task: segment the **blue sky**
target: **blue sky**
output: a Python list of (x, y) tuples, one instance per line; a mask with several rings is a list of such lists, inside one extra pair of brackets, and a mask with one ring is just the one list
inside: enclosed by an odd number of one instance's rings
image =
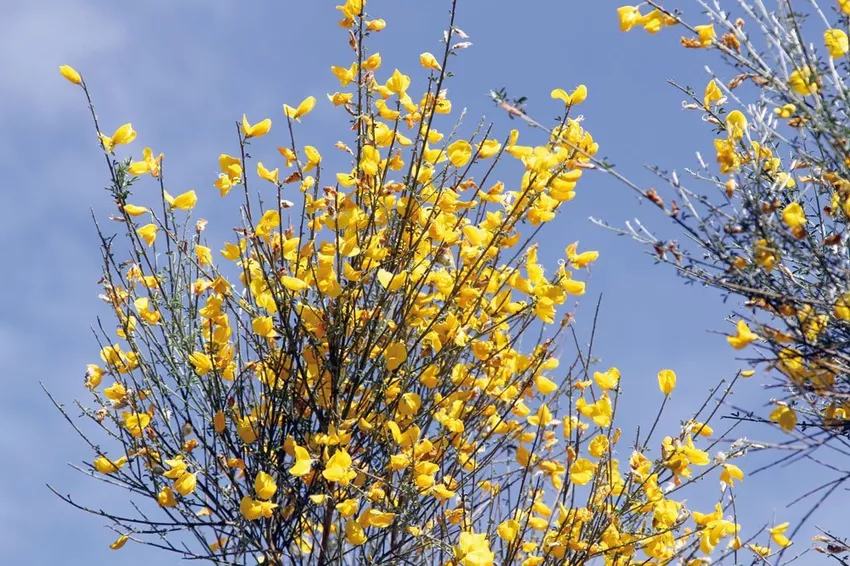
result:
[[(324, 95), (339, 88), (328, 66), (351, 61), (332, 0), (294, 2), (170, 1), (129, 2), (38, 0), (3, 7), (7, 30), (0, 38), (0, 118), (4, 125), (0, 146), (4, 161), (0, 234), (6, 267), (0, 286), (0, 367), (4, 367), (5, 389), (0, 401), (1, 449), (7, 461), (0, 471), (0, 563), (89, 563), (118, 557), (125, 566), (178, 561), (133, 543), (116, 553), (107, 547), (115, 537), (102, 520), (71, 509), (47, 491), (47, 482), (95, 507), (123, 499), (124, 492), (106, 489), (66, 466), (91, 456), (52, 407), (38, 385), (41, 380), (63, 403), (87, 396), (82, 384), (85, 364), (95, 360), (98, 351), (88, 327), (106, 312), (98, 299), (99, 255), (89, 209), (105, 222), (111, 212), (104, 163), (96, 144), (82, 93), (60, 78), (56, 65), (71, 64), (85, 75), (106, 132), (129, 120), (140, 134), (129, 150), (137, 156), (145, 145), (166, 154), (168, 188), (172, 194), (196, 188), (202, 213), (222, 232), (232, 221), (233, 202), (221, 202), (213, 186), (219, 153), (235, 152), (234, 122), (245, 112), (254, 121), (268, 116), (283, 125), (281, 106), (315, 94), (320, 104), (301, 129), (299, 141), (327, 148), (347, 134)], [(620, 34), (613, 2), (511, 1), (460, 0), (457, 22), (475, 44), (452, 61), (455, 76), (447, 84), (455, 109), (468, 108), (468, 126), (483, 114), (503, 132), (518, 126), (523, 141), (540, 141), (539, 135), (502, 115), (485, 96), (491, 88), (506, 87), (512, 94), (528, 96), (530, 113), (545, 120), (559, 110), (548, 94), (552, 88), (587, 84), (591, 96), (580, 109), (601, 150), (622, 171), (646, 187), (654, 184), (643, 163), (681, 169), (694, 163), (694, 150), (711, 155), (711, 134), (696, 115), (682, 112), (680, 93), (665, 83), (670, 78), (701, 88), (707, 81), (702, 67), (711, 59), (678, 46), (678, 29), (650, 37), (640, 30)], [(589, 215), (620, 224), (638, 215), (664, 237), (676, 235), (671, 226), (610, 177), (587, 174), (559, 219), (544, 230), (540, 258), (553, 267), (571, 241), (601, 252), (579, 312), (579, 328), (587, 331), (596, 297), (604, 295), (596, 351), (605, 366), (617, 365), (623, 374), (625, 422), (649, 425), (660, 399), (655, 376), (660, 368), (674, 368), (680, 380), (665, 419), (670, 431), (699, 404), (712, 386), (742, 366), (722, 337), (707, 331), (729, 330), (723, 319), (729, 308), (711, 291), (687, 286), (668, 269), (657, 267), (638, 245), (590, 224)], [(371, 49), (381, 51), (385, 73), (396, 67), (414, 75), (413, 93), (426, 82), (417, 65), (422, 51), (438, 52), (448, 13), (449, 1), (371, 0), (369, 12), (388, 21), (387, 29), (376, 36)], [(776, 519), (795, 521), (805, 509), (785, 509), (785, 504), (805, 490), (798, 478), (823, 473), (816, 468), (799, 466), (747, 479), (738, 500), (748, 532)], [(736, 404), (758, 408), (768, 397), (758, 386), (767, 379), (758, 373), (733, 396)], [(828, 526), (848, 499), (842, 492), (811, 523)], [(255, 156), (274, 162), (274, 141), (257, 146)], [(761, 427), (746, 432), (751, 438), (778, 438)], [(741, 465), (746, 472), (768, 459), (757, 455)], [(719, 485), (711, 479), (704, 488), (713, 492)], [(798, 550), (809, 545), (801, 535)]]

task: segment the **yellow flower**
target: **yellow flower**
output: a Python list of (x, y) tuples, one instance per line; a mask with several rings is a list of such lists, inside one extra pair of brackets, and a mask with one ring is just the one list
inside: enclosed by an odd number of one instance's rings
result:
[(307, 145), (309, 146), (305, 146), (304, 151), (307, 158), (307, 163), (304, 168), (305, 172), (313, 169), (318, 166), (321, 161), (322, 157), (318, 150), (315, 147)]
[(106, 136), (100, 132), (99, 135), (105, 151), (108, 153), (112, 152), (115, 146), (131, 143), (136, 137), (136, 133), (133, 129), (131, 124), (128, 123), (121, 126), (115, 131), (111, 137)]
[(359, 546), (366, 542), (367, 538), (363, 527), (356, 521), (350, 518), (345, 524), (344, 528), (346, 541), (353, 546)]
[(270, 316), (259, 316), (252, 319), (252, 329), (254, 333), (266, 338), (273, 338), (279, 335), (274, 329), (274, 319)]
[(706, 110), (710, 109), (712, 103), (722, 100), (723, 96), (722, 92), (713, 78), (707, 85), (705, 90), (703, 102), (704, 102), (704, 107)]
[(746, 131), (748, 123), (746, 118), (742, 112), (737, 110), (730, 112), (726, 119), (726, 126), (728, 138), (733, 141), (738, 141), (743, 137)]
[(211, 248), (197, 244), (195, 247), (196, 257), (200, 265), (204, 266), (212, 264), (212, 259)]
[(390, 526), (395, 517), (395, 514), (390, 512), (380, 512), (373, 509), (369, 511), (368, 519), (369, 525), (378, 528), (385, 528)]
[(456, 167), (462, 167), (468, 163), (472, 156), (473, 149), (470, 143), (465, 140), (456, 140), (445, 149), (451, 163)]
[(254, 424), (254, 420), (251, 416), (239, 418), (236, 422), (237, 426), (237, 433), (242, 441), (246, 444), (251, 444), (257, 440), (257, 430)]
[(353, 516), (357, 511), (359, 504), (358, 500), (355, 498), (351, 498), (342, 501), (334, 506), (335, 508), (340, 514), (343, 518), (347, 518)]
[(552, 416), (551, 412), (545, 403), (540, 405), (536, 414), (527, 417), (527, 421), (532, 425), (537, 426), (544, 427), (552, 421)]
[(742, 470), (736, 466), (731, 464), (724, 464), (720, 479), (724, 483), (730, 486), (734, 486), (734, 480), (744, 481), (744, 474)]
[(570, 95), (570, 104), (574, 106), (579, 104), (586, 100), (588, 95), (588, 90), (585, 84), (580, 84)]
[(254, 489), (257, 496), (262, 499), (271, 499), (277, 490), (277, 486), (272, 477), (268, 474), (264, 472), (260, 472), (255, 476)]
[(331, 482), (344, 482), (348, 476), (352, 464), (352, 460), (349, 454), (343, 449), (338, 449), (326, 464), (325, 468), (322, 472), (322, 476), (327, 480)]
[(122, 415), (125, 427), (131, 435), (136, 438), (141, 438), (145, 428), (150, 424), (151, 418), (147, 413), (143, 413), (126, 411)]
[(258, 501), (251, 497), (246, 495), (242, 499), (240, 503), (240, 511), (245, 518), (250, 521), (256, 520), (264, 516), (264, 508), (262, 504), (263, 502)]
[(381, 19), (371, 20), (366, 22), (366, 26), (367, 30), (377, 32), (385, 29), (386, 25), (385, 20)]
[(336, 9), (342, 12), (346, 20), (352, 20), (356, 17), (361, 15), (362, 13), (365, 0), (345, 0), (344, 4), (340, 6), (336, 6)]
[(520, 526), (516, 520), (509, 519), (502, 522), (497, 528), (497, 533), (500, 538), (508, 542), (512, 542), (517, 536), (519, 532)]
[(394, 274), (382, 268), (378, 270), (377, 279), (382, 286), (389, 291), (393, 292), (398, 290), (403, 287), (407, 279), (407, 274), (405, 273)]
[(774, 109), (774, 113), (780, 117), (786, 119), (791, 118), (796, 110), (796, 106), (790, 103)]
[(778, 251), (770, 246), (770, 243), (765, 239), (760, 239), (754, 243), (754, 259), (758, 265), (764, 267), (767, 271), (771, 271), (779, 259)]
[(535, 378), (535, 384), (539, 392), (543, 395), (547, 395), (557, 390), (558, 386), (555, 382), (542, 375), (540, 375)]
[(264, 167), (262, 160), (257, 163), (257, 175), (259, 175), (261, 179), (264, 179), (270, 183), (278, 184), (278, 168), (270, 171)]
[(137, 231), (138, 235), (146, 242), (148, 246), (152, 246), (155, 240), (158, 228), (155, 224), (150, 223), (138, 228)]
[(842, 29), (830, 29), (824, 32), (824, 39), (825, 45), (831, 57), (836, 59), (845, 56), (850, 50), (850, 42), (848, 42), (848, 35)]
[(586, 485), (592, 480), (595, 470), (595, 465), (590, 460), (583, 458), (579, 458), (570, 466), (570, 478), (573, 483), (577, 485)]
[(607, 437), (603, 435), (598, 435), (589, 443), (588, 450), (591, 455), (597, 458), (600, 458), (608, 451), (610, 443)]
[(307, 283), (300, 279), (295, 277), (289, 276), (281, 276), (280, 279), (281, 283), (284, 287), (290, 291), (295, 292), (299, 292), (307, 288)]
[(387, 371), (394, 371), (404, 363), (407, 359), (408, 354), (406, 346), (403, 342), (394, 342), (388, 346), (384, 352), (384, 358), (386, 362)]
[(92, 389), (96, 388), (101, 384), (103, 375), (104, 375), (105, 371), (96, 364), (88, 364), (86, 368), (86, 382), (85, 384), (87, 388)]
[(195, 473), (185, 472), (175, 480), (174, 485), (175, 490), (182, 496), (186, 496), (194, 492), (197, 483), (197, 479)]
[(191, 210), (197, 204), (197, 196), (194, 190), (190, 190), (175, 197), (171, 200), (170, 205), (173, 208), (184, 210)]
[(576, 402), (576, 408), (582, 415), (592, 419), (597, 426), (604, 427), (610, 426), (613, 413), (613, 407), (606, 391), (599, 400), (589, 405), (583, 397), (579, 398)]
[(392, 93), (403, 95), (409, 87), (410, 83), (410, 77), (402, 74), (398, 69), (395, 69), (386, 83), (386, 88)]
[(771, 421), (776, 423), (786, 432), (791, 432), (795, 427), (797, 423), (797, 416), (795, 410), (785, 405), (781, 405), (772, 411), (769, 417)]
[(168, 486), (164, 486), (161, 491), (157, 495), (157, 501), (160, 506), (165, 507), (172, 507), (177, 505), (173, 490)]
[(817, 81), (817, 77), (814, 76), (810, 67), (805, 67), (793, 71), (789, 77), (789, 84), (795, 92), (804, 96), (815, 94), (818, 92), (819, 88)]
[(309, 453), (306, 448), (296, 445), (294, 448), (296, 462), (289, 470), (290, 474), (297, 477), (301, 477), (306, 475), (310, 472), (312, 465), (312, 460)]
[(147, 208), (130, 204), (124, 204), (123, 209), (124, 213), (130, 216), (139, 216), (148, 212), (149, 212)]
[(657, 33), (662, 29), (666, 22), (664, 15), (660, 10), (656, 9), (651, 12), (640, 17), (637, 23), (643, 26), (646, 31), (651, 34)]
[(419, 59), (421, 65), (425, 68), (431, 69), (437, 71), (441, 71), (442, 67), (434, 56), (434, 55), (428, 52), (426, 52), (421, 54)]
[(728, 140), (719, 139), (715, 139), (714, 143), (717, 154), (717, 161), (721, 167), (721, 173), (729, 173), (733, 172), (739, 168), (741, 164), (741, 159), (739, 154), (735, 150), (734, 144)]
[(617, 9), (618, 18), (621, 31), (626, 32), (631, 30), (636, 25), (638, 25), (641, 15), (638, 6), (622, 6)]
[(469, 531), (463, 531), (460, 535), (458, 544), (453, 549), (455, 557), (459, 566), (493, 566), (495, 559), (495, 555), (490, 549), (490, 545), (488, 537), (486, 533), (476, 533)]
[(694, 27), (698, 34), (700, 45), (703, 47), (707, 47), (711, 45), (714, 38), (716, 38), (716, 33), (713, 24), (709, 24), (705, 25), (698, 25)]
[(122, 548), (130, 538), (126, 535), (122, 535), (112, 543), (108, 546), (113, 550), (117, 550)]
[(337, 92), (332, 95), (328, 94), (328, 99), (336, 106), (347, 104), (351, 102), (353, 98), (353, 93), (343, 93)]
[(127, 393), (126, 388), (120, 383), (116, 382), (111, 386), (104, 389), (104, 393), (109, 400), (117, 401), (121, 401)]
[(807, 219), (804, 211), (801, 205), (797, 202), (793, 202), (785, 207), (782, 212), (782, 218), (784, 223), (792, 229), (802, 227), (806, 225)]
[(93, 464), (94, 468), (99, 472), (105, 474), (111, 474), (116, 472), (127, 463), (127, 457), (123, 456), (117, 460), (113, 461), (103, 456), (98, 456), (94, 459)]
[(283, 109), (286, 116), (300, 122), (300, 118), (311, 112), (315, 106), (317, 100), (312, 96), (308, 96), (295, 108), (293, 108), (288, 105), (284, 104)]
[(60, 74), (70, 82), (74, 84), (79, 85), (82, 83), (82, 79), (80, 75), (73, 67), (67, 65), (63, 65), (59, 67)]
[(242, 132), (246, 138), (258, 137), (262, 137), (270, 131), (272, 123), (270, 119), (265, 119), (253, 125), (249, 123), (245, 114), (243, 114), (242, 127)]
[(128, 170), (133, 175), (139, 175), (150, 174), (154, 177), (158, 177), (160, 172), (160, 163), (164, 154), (160, 153), (157, 157), (154, 157), (151, 148), (147, 147), (143, 149), (142, 160), (131, 163)]
[(789, 524), (788, 522), (784, 522), (769, 529), (769, 532), (773, 541), (779, 546), (784, 548), (789, 546), (793, 543), (786, 537), (784, 533), (788, 528)]
[(660, 390), (666, 395), (670, 395), (675, 388), (677, 379), (676, 374), (672, 370), (664, 369), (658, 373), (658, 382)]
[(352, 63), (351, 67), (346, 69), (347, 68), (332, 65), (331, 70), (335, 76), (339, 79), (341, 86), (345, 87), (352, 82), (356, 80), (357, 77), (358, 67), (357, 63)]
[(378, 69), (382, 63), (382, 59), (380, 53), (374, 53), (364, 60), (362, 64), (362, 68), (366, 70), (373, 71)]
[(597, 385), (604, 390), (612, 390), (617, 387), (620, 377), (620, 372), (615, 366), (604, 372), (594, 372), (593, 377)]
[(566, 247), (566, 255), (573, 268), (579, 269), (583, 268), (597, 260), (599, 256), (598, 251), (589, 251), (578, 253), (577, 250), (578, 242), (575, 242)]
[(497, 154), (501, 148), (501, 143), (495, 140), (489, 139), (481, 143), (478, 149), (478, 157), (485, 159), (493, 156)]
[(198, 375), (201, 376), (205, 375), (212, 370), (213, 366), (211, 358), (205, 353), (196, 351), (189, 356), (189, 360)]
[(837, 318), (844, 321), (850, 320), (850, 293), (846, 293), (839, 297), (834, 306), (833, 315)]
[(735, 349), (742, 349), (751, 343), (759, 339), (759, 336), (753, 332), (748, 326), (745, 320), (741, 319), (737, 322), (736, 329), (736, 335), (732, 336), (727, 336), (728, 343)]

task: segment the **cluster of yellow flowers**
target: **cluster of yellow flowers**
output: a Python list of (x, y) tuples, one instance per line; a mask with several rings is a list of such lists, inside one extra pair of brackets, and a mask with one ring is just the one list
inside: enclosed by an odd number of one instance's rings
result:
[[(296, 143), (298, 127), (318, 105), (315, 96), (282, 110), (291, 135), (275, 168), (256, 162), (256, 176), (271, 186), (265, 204), (252, 201), (246, 186), (253, 181), (245, 148), (271, 137), (272, 120), (242, 121), (238, 153), (221, 155), (215, 186), (222, 197), (242, 186), (244, 223), (235, 241), (224, 242), (219, 263), (204, 238), (207, 221), (196, 221), (193, 234), (188, 215), (200, 202), (195, 190), (172, 196), (162, 188), (163, 212), (126, 201), (132, 196), (115, 174), (114, 196), (128, 228), (130, 262), (120, 265), (107, 262), (103, 293), (118, 319), (118, 342), (101, 349), (102, 365), (89, 364), (85, 381), (99, 405), (93, 413), (99, 422), (113, 423), (124, 452), (117, 460), (98, 452), (92, 469), (117, 481), (140, 471), (151, 496), (162, 508), (177, 508), (193, 520), (174, 527), (202, 530), (212, 556), (230, 559), (253, 551), (275, 564), (291, 553), (307, 563), (349, 562), (352, 548), (363, 547), (374, 564), (404, 555), (454, 566), (489, 566), (498, 563), (533, 566), (554, 560), (582, 563), (601, 557), (610, 565), (669, 560), (696, 549), (709, 556), (724, 539), (732, 550), (742, 547), (738, 525), (721, 499), (711, 514), (687, 513), (677, 490), (716, 467), (727, 491), (744, 477), (740, 468), (697, 447), (697, 439), (713, 434), (707, 423), (689, 421), (678, 434), (664, 437), (653, 460), (646, 445), (632, 450), (624, 470), (615, 452), (622, 432), (614, 424), (621, 372), (577, 366), (558, 379), (555, 339), (572, 318), (558, 319), (558, 308), (586, 289), (572, 274), (596, 262), (599, 254), (570, 243), (558, 268), (548, 275), (527, 232), (554, 219), (599, 148), (570, 110), (587, 98), (587, 87), (551, 92), (562, 104), (563, 118), (542, 145), (520, 145), (517, 129), (500, 141), (485, 129), (466, 139), (436, 129), (453, 107), (443, 86), (457, 28), (450, 28), (443, 57), (424, 52), (418, 61), (428, 74), (428, 86), (417, 102), (412, 96), (414, 79), (395, 69), (381, 83), (381, 55), (366, 55), (365, 36), (385, 29), (386, 21), (366, 18), (363, 0), (348, 0), (338, 8), (356, 60), (330, 69), (346, 91), (328, 94), (329, 103), (345, 113), (356, 135), (353, 146), (334, 144), (351, 165), (329, 176), (320, 150)], [(161, 179), (162, 156), (145, 147), (141, 160), (126, 164), (126, 174)], [(525, 169), (513, 187), (489, 180), (494, 164), (509, 155)], [(669, 19), (621, 9), (621, 22), (655, 31)], [(130, 123), (99, 139), (107, 154), (137, 137)], [(300, 225), (284, 226), (287, 194), (298, 194), (302, 204)], [(551, 336), (522, 351), (522, 334), (548, 324)], [(727, 121), (730, 142), (741, 141), (748, 124), (733, 112)], [(666, 399), (676, 387), (676, 373), (662, 369), (657, 382)], [(86, 87), (77, 71), (65, 66), (59, 69), (70, 82)], [(751, 340), (745, 323), (734, 346)], [(218, 526), (208, 531), (196, 526), (205, 519)], [(771, 549), (749, 545), (761, 557)], [(132, 532), (112, 544), (120, 549)], [(105, 375), (114, 383), (100, 389)]]
[[(720, 175), (730, 175), (724, 183), (718, 175), (715, 182), (723, 188), (733, 211), (718, 238), (741, 234), (742, 240), (735, 240), (735, 253), (726, 266), (728, 273), (750, 274), (744, 281), (749, 304), (785, 324), (784, 330), (756, 320), (753, 331), (745, 320), (738, 320), (735, 334), (728, 337), (729, 345), (738, 350), (756, 343), (775, 354), (770, 364), (787, 378), (792, 394), (788, 401), (776, 401), (768, 419), (789, 433), (797, 427), (799, 411), (829, 427), (845, 425), (850, 408), (837, 377), (847, 375), (846, 362), (834, 343), (825, 346), (824, 337), (846, 335), (843, 326), (850, 318), (850, 298), (840, 282), (836, 291), (828, 289), (834, 283), (832, 247), (841, 245), (843, 227), (850, 219), (850, 184), (843, 170), (848, 164), (843, 136), (835, 133), (833, 121), (844, 119), (830, 112), (831, 100), (847, 99), (839, 61), (850, 52), (846, 21), (831, 25), (823, 11), (814, 4), (825, 26), (822, 45), (828, 57), (814, 58), (811, 53), (795, 52), (787, 69), (770, 69), (759, 57), (743, 31), (744, 19), (730, 20), (727, 14), (708, 11), (728, 31), (719, 39), (712, 24), (693, 26), (698, 38), (681, 38), (684, 47), (713, 47), (736, 59), (740, 73), (727, 84), (727, 93), (749, 80), (762, 89), (760, 103), (744, 109), (761, 122), (755, 129), (741, 110), (725, 111), (727, 99), (719, 82), (713, 79), (706, 86), (702, 100), (685, 106), (703, 112), (705, 120), (726, 133), (726, 137), (713, 140)], [(622, 6), (617, 11), (622, 32), (641, 25), (652, 34), (665, 27), (685, 23), (672, 12), (655, 10), (642, 16), (639, 6)], [(773, 129), (772, 123), (759, 117), (759, 104), (771, 105), (781, 125), (798, 130), (800, 139), (823, 136), (836, 150), (836, 155), (809, 153), (805, 146), (787, 142), (790, 136)], [(808, 44), (790, 24), (787, 30), (763, 31), (766, 35), (786, 33), (801, 45)], [(837, 10), (843, 18), (850, 14), (850, 1), (837, 0)], [(791, 162), (784, 171), (778, 152), (790, 148)], [(830, 203), (826, 206), (811, 194), (823, 194)], [(746, 246), (739, 243), (749, 237)]]

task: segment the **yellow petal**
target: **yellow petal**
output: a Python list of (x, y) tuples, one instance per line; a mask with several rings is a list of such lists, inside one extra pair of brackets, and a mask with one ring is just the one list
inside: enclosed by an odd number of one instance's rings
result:
[(586, 100), (588, 95), (588, 91), (586, 85), (582, 84), (577, 87), (569, 96), (571, 105), (577, 105)]
[(315, 106), (316, 102), (316, 98), (312, 96), (309, 96), (301, 102), (296, 110), (296, 119), (304, 116), (311, 112)]
[(560, 100), (564, 102), (564, 104), (569, 105), (570, 103), (570, 96), (565, 90), (560, 88), (555, 88), (557, 89), (552, 90), (550, 95), (552, 99)]

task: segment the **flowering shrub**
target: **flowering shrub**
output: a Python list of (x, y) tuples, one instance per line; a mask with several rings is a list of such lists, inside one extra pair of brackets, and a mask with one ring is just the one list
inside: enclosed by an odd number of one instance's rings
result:
[[(451, 19), (440, 55), (422, 53), (418, 77), (381, 69), (381, 55), (366, 48), (387, 23), (367, 16), (362, 0), (348, 0), (338, 7), (354, 59), (331, 69), (343, 90), (328, 96), (352, 139), (321, 149), (296, 142), (318, 101), (313, 96), (284, 109), (281, 118), (253, 121), (243, 116), (233, 148), (219, 157), (218, 193), (238, 205), (240, 222), (230, 238), (209, 242), (212, 225), (190, 217), (214, 191), (168, 194), (162, 155), (145, 147), (139, 160), (117, 158), (115, 149), (135, 141), (136, 132), (129, 123), (106, 135), (92, 110), (100, 146), (106, 154), (124, 245), (102, 231), (103, 296), (115, 314), (117, 338), (101, 326), (100, 361), (87, 367), (86, 386), (93, 396), (83, 415), (99, 425), (99, 438), (86, 437), (91, 448), (89, 474), (130, 493), (134, 511), (84, 509), (104, 515), (119, 534), (114, 550), (131, 540), (220, 564), (244, 564), (249, 556), (265, 564), (449, 564), (460, 566), (503, 564), (666, 563), (676, 558), (695, 563), (753, 552), (762, 560), (789, 545), (783, 524), (774, 528), (764, 546), (742, 535), (736, 520), (733, 488), (745, 475), (732, 460), (747, 451), (747, 442), (736, 442), (724, 453), (710, 454), (722, 438), (708, 424), (716, 412), (707, 402), (668, 437), (654, 438), (655, 426), (625, 442), (615, 420), (621, 390), (619, 370), (594, 368), (589, 351), (579, 348), (568, 365), (557, 346), (564, 332), (573, 332), (571, 316), (558, 308), (585, 291), (581, 274), (599, 255), (570, 243), (559, 266), (548, 272), (537, 259), (536, 233), (569, 202), (598, 148), (591, 135), (570, 113), (587, 95), (586, 87), (552, 91), (563, 116), (541, 145), (520, 145), (516, 129), (502, 137), (483, 125), (466, 139), (451, 129), (446, 69), (451, 55), (470, 45)], [(722, 482), (716, 506), (704, 513), (685, 508), (683, 489), (707, 477)], [(281, 144), (279, 164), (252, 163), (248, 149), (275, 140)], [(506, 183), (494, 180), (495, 165), (506, 158), (520, 161), (525, 173)], [(660, 411), (677, 383), (672, 369), (658, 373)], [(92, 99), (80, 73), (64, 65), (59, 71)], [(332, 151), (348, 164), (339, 172), (328, 168)], [(295, 224), (285, 225), (286, 211), (297, 212)]]
[[(749, 362), (764, 365), (775, 379), (768, 411), (751, 410), (739, 415), (742, 419), (773, 423), (802, 442), (794, 443), (802, 458), (827, 445), (833, 458), (816, 459), (830, 470), (848, 469), (835, 457), (844, 453), (848, 428), (850, 295), (848, 291), (847, 226), (850, 213), (850, 149), (847, 140), (849, 23), (850, 5), (847, 1), (795, 3), (788, 0), (726, 3), (697, 0), (691, 4), (700, 10), (699, 25), (688, 23), (673, 2), (663, 6), (652, 0), (637, 6), (621, 6), (617, 11), (621, 31), (642, 28), (652, 35), (671, 25), (685, 31), (681, 41), (683, 48), (709, 50), (719, 55), (727, 72), (725, 77), (711, 71), (704, 89), (681, 88), (687, 98), (683, 109), (699, 114), (715, 133), (711, 160), (699, 159), (686, 178), (659, 168), (653, 170), (671, 189), (673, 199), (654, 189), (644, 190), (619, 175), (629, 186), (669, 216), (693, 245), (661, 240), (643, 225), (615, 229), (649, 246), (660, 262), (673, 264), (688, 279), (745, 299), (744, 309), (730, 318), (735, 329), (726, 337), (731, 348), (747, 353)], [(849, 476), (844, 471), (836, 482), (819, 482), (809, 495), (817, 493), (815, 507), (826, 503)], [(850, 550), (843, 541), (827, 535), (815, 541), (828, 543), (815, 549), (834, 556)]]
[[(714, 49), (734, 74), (724, 80), (713, 74), (703, 91), (687, 91), (686, 109), (699, 113), (720, 134), (714, 141), (715, 164), (700, 160), (689, 181), (657, 169), (658, 175), (670, 184), (680, 202), (667, 203), (654, 189), (642, 194), (665, 211), (699, 247), (681, 250), (674, 242), (663, 242), (645, 231), (623, 231), (652, 246), (661, 260), (673, 263), (689, 278), (745, 298), (748, 311), (735, 316), (735, 330), (727, 339), (732, 348), (754, 352), (750, 359), (776, 369), (783, 391), (767, 417), (786, 431), (815, 430), (820, 438), (845, 435), (848, 420), (850, 297), (848, 293), (847, 226), (850, 210), (850, 155), (847, 134), (848, 19), (850, 3), (842, 1), (824, 6), (812, 1), (806, 14), (786, 0), (770, 10), (760, 1), (735, 6), (739, 15), (721, 10), (719, 3), (696, 1), (709, 23), (691, 26), (677, 13), (649, 1), (651, 11), (642, 11), (640, 6), (625, 6), (617, 10), (622, 31), (642, 26), (652, 34), (669, 24), (689, 29), (682, 42), (683, 47)], [(802, 30), (819, 32), (818, 42), (806, 43)]]

